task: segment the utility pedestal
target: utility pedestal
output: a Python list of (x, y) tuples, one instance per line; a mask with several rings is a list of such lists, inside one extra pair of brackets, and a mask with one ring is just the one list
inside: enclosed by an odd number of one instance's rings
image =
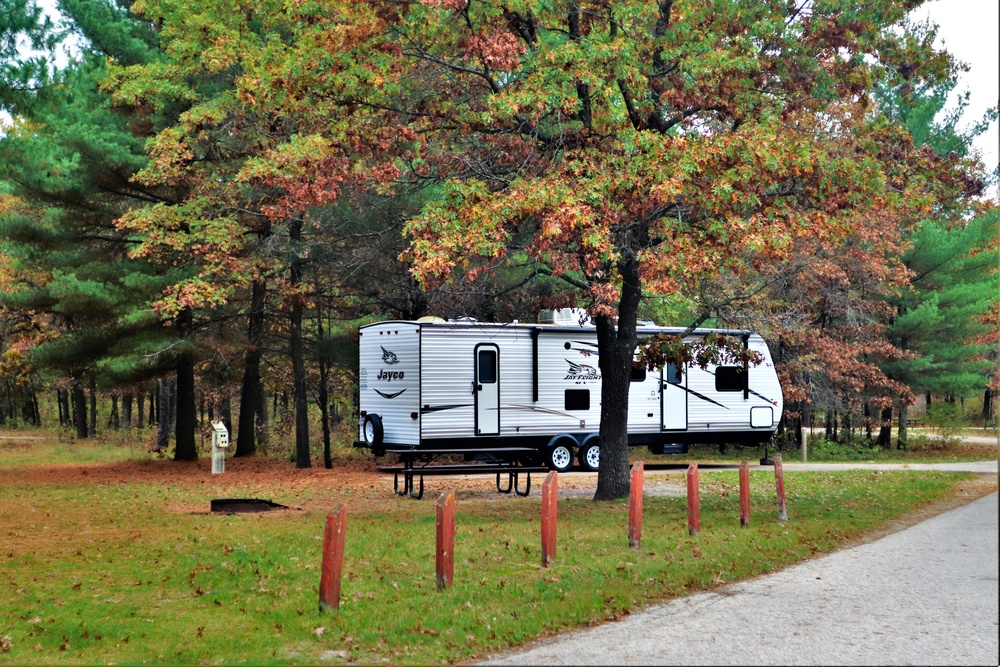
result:
[(220, 474), (224, 473), (225, 461), (225, 452), (229, 445), (229, 433), (224, 423), (220, 421), (212, 424), (212, 474)]

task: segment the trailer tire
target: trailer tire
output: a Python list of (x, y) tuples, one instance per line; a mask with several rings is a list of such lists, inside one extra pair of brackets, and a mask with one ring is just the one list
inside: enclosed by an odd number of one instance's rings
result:
[(569, 471), (572, 467), (574, 458), (572, 449), (568, 444), (564, 444), (561, 441), (549, 447), (546, 453), (546, 463), (549, 469), (561, 473)]
[(363, 431), (365, 443), (376, 453), (380, 450), (384, 451), (382, 447), (384, 436), (384, 431), (382, 421), (378, 414), (369, 414), (365, 417)]
[(578, 458), (581, 468), (587, 471), (594, 472), (599, 471), (600, 455), (600, 450), (599, 443), (597, 438), (593, 438), (582, 445), (579, 450), (578, 454)]

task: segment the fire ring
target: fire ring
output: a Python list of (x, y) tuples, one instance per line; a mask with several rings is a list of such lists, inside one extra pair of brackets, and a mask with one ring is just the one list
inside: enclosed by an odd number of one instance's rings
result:
[(228, 514), (254, 512), (262, 512), (269, 511), (273, 509), (288, 509), (288, 507), (274, 502), (270, 500), (253, 498), (223, 498), (223, 499), (211, 499), (211, 512), (215, 512)]

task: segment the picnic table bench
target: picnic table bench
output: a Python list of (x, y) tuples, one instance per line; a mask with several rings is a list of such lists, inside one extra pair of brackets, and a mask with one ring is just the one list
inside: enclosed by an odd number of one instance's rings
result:
[[(394, 453), (400, 456), (402, 465), (380, 467), (379, 471), (393, 474), (395, 494), (402, 496), (408, 495), (416, 500), (422, 498), (424, 489), (424, 476), (443, 475), (496, 474), (496, 490), (501, 493), (513, 492), (522, 497), (530, 493), (530, 473), (548, 473), (548, 466), (524, 464), (523, 458), (538, 452), (532, 448), (506, 448), (501, 450), (477, 449), (387, 449), (387, 453)], [(459, 455), (479, 461), (474, 463), (436, 463), (442, 456)], [(506, 475), (506, 485), (502, 486), (502, 475)], [(521, 475), (524, 475), (524, 488), (521, 487)], [(402, 476), (402, 488), (399, 482)]]

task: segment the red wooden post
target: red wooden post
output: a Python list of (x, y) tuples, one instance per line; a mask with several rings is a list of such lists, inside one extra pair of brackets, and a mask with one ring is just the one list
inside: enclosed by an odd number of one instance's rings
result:
[(542, 551), (542, 567), (547, 567), (555, 562), (556, 546), (557, 502), (558, 498), (558, 475), (557, 471), (550, 471), (542, 485), (541, 531)]
[(774, 467), (776, 482), (778, 511), (779, 515), (779, 521), (787, 521), (787, 514), (782, 463), (781, 454), (777, 453), (774, 458)]
[(437, 502), (436, 511), (436, 578), (438, 591), (450, 587), (453, 581), (454, 565), (455, 511), (455, 499), (453, 491), (448, 493), (442, 493)]
[(630, 547), (639, 548), (641, 543), (642, 531), (643, 505), (644, 465), (641, 461), (632, 466), (630, 490), (628, 537)]
[(748, 461), (741, 461), (739, 472), (740, 496), (739, 502), (740, 508), (740, 524), (744, 527), (748, 526), (750, 522), (750, 489)]
[(700, 533), (700, 496), (698, 472), (698, 464), (689, 464), (687, 475), (688, 517), (688, 529), (690, 535), (696, 535)]
[(325, 524), (321, 570), (319, 611), (323, 612), (339, 609), (344, 550), (346, 531), (347, 505), (343, 503), (338, 509), (327, 515)]

